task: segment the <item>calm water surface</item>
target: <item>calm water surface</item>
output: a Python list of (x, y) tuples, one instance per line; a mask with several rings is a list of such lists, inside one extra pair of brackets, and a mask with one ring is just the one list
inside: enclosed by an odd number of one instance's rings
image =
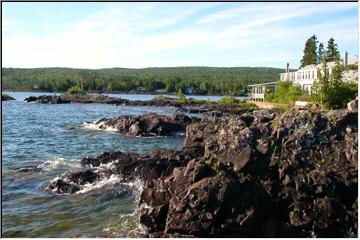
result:
[[(105, 151), (129, 151), (145, 153), (156, 147), (178, 148), (182, 145), (183, 137), (154, 138), (150, 139), (127, 137), (112, 133), (99, 131), (78, 131), (68, 130), (71, 126), (85, 122), (92, 122), (104, 117), (113, 117), (126, 114), (137, 115), (152, 112), (160, 114), (172, 114), (176, 108), (114, 106), (105, 104), (61, 104), (57, 105), (43, 104), (30, 104), (22, 101), (25, 97), (45, 94), (47, 93), (19, 93), (9, 92), (8, 94), (16, 98), (16, 101), (7, 101), (2, 103), (2, 175), (3, 179), (2, 226), (2, 237), (124, 237), (130, 230), (138, 230), (136, 208), (137, 210), (136, 191), (139, 184), (135, 182), (127, 185), (120, 185), (113, 179), (98, 185), (94, 185), (85, 193), (74, 195), (58, 195), (47, 193), (44, 189), (50, 181), (62, 174), (80, 170), (82, 168), (79, 163), (80, 159), (86, 156), (96, 156)], [(22, 167), (28, 165), (43, 166), (43, 171), (16, 172), (13, 168)], [(147, 100), (148, 95), (127, 95), (133, 99)]]

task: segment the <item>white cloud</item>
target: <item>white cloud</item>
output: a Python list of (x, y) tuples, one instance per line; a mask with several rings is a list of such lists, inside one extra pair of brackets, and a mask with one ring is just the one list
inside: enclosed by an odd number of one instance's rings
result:
[[(198, 14), (216, 5), (212, 4), (192, 4), (190, 9), (187, 5), (178, 4), (177, 8), (170, 7), (159, 3), (150, 3), (145, 5), (131, 4), (116, 8), (111, 5), (77, 22), (66, 30), (55, 34), (33, 35), (27, 35), (17, 32), (3, 32), (3, 65), (7, 67), (51, 67), (55, 66), (85, 68), (122, 67), (172, 66), (183, 65), (207, 65), (218, 66), (261, 65), (261, 63), (272, 65), (287, 61), (295, 61), (301, 54), (304, 42), (311, 34), (317, 34), (320, 39), (325, 42), (330, 36), (334, 36), (337, 41), (350, 45), (358, 42), (356, 33), (352, 26), (358, 26), (350, 19), (345, 19), (329, 24), (329, 20), (322, 22), (293, 26), (287, 25), (287, 20), (308, 17), (317, 14), (330, 12), (336, 14), (337, 9), (344, 10), (354, 5), (301, 3), (293, 4), (248, 5), (242, 8), (219, 11), (204, 17)], [(192, 17), (199, 20), (192, 20), (187, 26), (179, 23)]]

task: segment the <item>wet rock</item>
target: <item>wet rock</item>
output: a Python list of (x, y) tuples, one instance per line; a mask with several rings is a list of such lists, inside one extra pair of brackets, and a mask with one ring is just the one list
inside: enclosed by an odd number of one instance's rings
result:
[(134, 116), (121, 116), (116, 118), (108, 119), (103, 118), (95, 123), (99, 129), (105, 129), (110, 128), (114, 130), (118, 133), (125, 134), (131, 136), (151, 137), (162, 136), (169, 136), (174, 135), (181, 132), (185, 132), (186, 126), (192, 122), (192, 118), (182, 114), (175, 114), (171, 116), (165, 116), (154, 114), (147, 114), (136, 117)]
[(135, 136), (140, 135), (142, 130), (141, 129), (137, 123), (135, 123), (130, 126), (128, 131), (128, 135), (133, 136)]
[(80, 190), (80, 188), (74, 184), (68, 183), (63, 180), (59, 179), (49, 185), (49, 188), (50, 190), (59, 194), (71, 194), (75, 193)]
[(100, 179), (100, 178), (99, 174), (94, 172), (90, 170), (87, 170), (83, 171), (71, 174), (65, 178), (67, 179), (67, 180), (75, 183), (78, 185), (83, 185), (88, 183), (92, 183)]
[(2, 94), (1, 99), (3, 101), (15, 100), (16, 99), (6, 94)]

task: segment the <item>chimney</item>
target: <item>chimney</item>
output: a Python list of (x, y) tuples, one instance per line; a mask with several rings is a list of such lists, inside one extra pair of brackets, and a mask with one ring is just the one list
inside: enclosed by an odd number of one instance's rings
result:
[(348, 53), (346, 50), (345, 54), (345, 58), (344, 63), (346, 67), (348, 64)]
[(289, 73), (289, 63), (287, 63), (286, 66), (286, 73)]

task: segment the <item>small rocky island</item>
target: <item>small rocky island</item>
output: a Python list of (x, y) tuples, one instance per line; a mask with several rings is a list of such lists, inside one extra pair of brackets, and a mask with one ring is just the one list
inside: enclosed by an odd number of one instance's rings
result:
[[(209, 111), (216, 110), (227, 111), (229, 108), (229, 104), (222, 104), (218, 102), (214, 102), (203, 100), (188, 99), (183, 102), (176, 98), (166, 97), (156, 97), (150, 100), (130, 100), (121, 98), (106, 96), (108, 95), (96, 94), (92, 95), (88, 94), (74, 94), (64, 93), (60, 95), (51, 95), (31, 96), (23, 100), (26, 102), (32, 103), (49, 104), (63, 104), (76, 103), (87, 104), (91, 103), (108, 104), (118, 105), (137, 106), (154, 106), (163, 107), (167, 106), (172, 107), (177, 107), (179, 112), (186, 113), (201, 113)], [(256, 106), (248, 103), (246, 103), (246, 108), (256, 108)], [(230, 106), (232, 112), (235, 106)]]
[[(59, 194), (75, 194), (81, 190), (85, 184), (96, 182), (115, 174), (121, 177), (124, 183), (139, 179), (144, 183), (139, 202), (139, 222), (146, 228), (146, 232), (131, 233), (131, 237), (354, 237), (358, 235), (358, 118), (357, 100), (350, 103), (348, 109), (325, 111), (316, 110), (309, 108), (297, 109), (293, 108), (283, 113), (271, 110), (209, 111), (203, 114), (202, 118), (192, 121), (183, 116), (180, 121), (187, 132), (182, 148), (178, 150), (156, 149), (148, 154), (121, 152), (105, 153), (96, 157), (87, 157), (80, 160), (85, 170), (67, 174), (49, 184), (47, 190)], [(98, 124), (113, 126), (124, 123), (123, 119), (101, 119)], [(147, 131), (141, 135), (138, 128), (129, 123), (123, 132), (146, 137)], [(148, 116), (139, 116), (136, 121), (146, 120)]]
[(2, 94), (1, 100), (4, 101), (14, 100), (16, 99), (6, 94)]

